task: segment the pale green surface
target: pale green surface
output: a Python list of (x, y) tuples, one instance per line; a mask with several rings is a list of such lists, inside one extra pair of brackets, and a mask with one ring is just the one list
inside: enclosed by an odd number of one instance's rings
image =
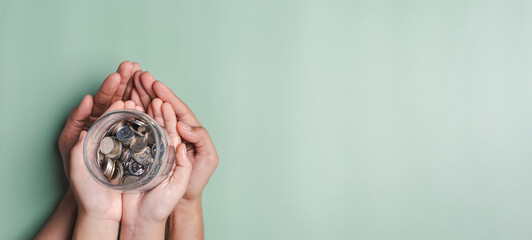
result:
[(203, 197), (207, 239), (532, 239), (532, 138), (532, 5), (530, 1), (284, 1), (175, 1), (149, 4), (145, 1), (0, 1), (0, 66), (2, 181), (0, 239), (29, 238), (42, 226), (65, 191), (65, 183), (56, 145), (57, 138), (69, 110), (78, 104), (84, 93), (94, 93), (103, 79), (125, 59), (138, 61), (186, 101), (209, 130), (218, 148), (221, 162)]

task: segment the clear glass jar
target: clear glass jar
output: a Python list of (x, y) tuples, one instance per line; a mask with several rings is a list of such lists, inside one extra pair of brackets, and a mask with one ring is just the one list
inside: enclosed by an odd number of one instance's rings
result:
[[(94, 122), (94, 123), (88, 131), (84, 144), (84, 161), (92, 177), (99, 183), (106, 187), (122, 191), (138, 191), (145, 192), (155, 187), (160, 183), (167, 178), (175, 163), (175, 149), (172, 145), (171, 141), (166, 130), (157, 124), (155, 120), (145, 113), (129, 109), (124, 109), (107, 113)], [(101, 143), (104, 138), (109, 138), (118, 139), (114, 136), (109, 137), (116, 127), (118, 123), (126, 122), (128, 125), (131, 119), (136, 119), (146, 123), (145, 127), (153, 136), (152, 140), (153, 144), (147, 145), (154, 149), (153, 154), (149, 148), (148, 151), (154, 159), (150, 159), (151, 163), (147, 164), (142, 161), (138, 161), (130, 155), (135, 153), (132, 149), (129, 155), (125, 153), (128, 148), (126, 144), (122, 142), (114, 146), (123, 146), (112, 158), (108, 155), (104, 155), (101, 150)], [(130, 174), (133, 173), (137, 174), (141, 171), (128, 171), (131, 169), (130, 165), (135, 165), (136, 169), (143, 168), (142, 174), (136, 175)], [(107, 172), (108, 177), (105, 175), (107, 167), (112, 173)], [(115, 176), (111, 180), (109, 176)], [(130, 146), (133, 146), (130, 141)], [(107, 163), (110, 161), (114, 163)]]

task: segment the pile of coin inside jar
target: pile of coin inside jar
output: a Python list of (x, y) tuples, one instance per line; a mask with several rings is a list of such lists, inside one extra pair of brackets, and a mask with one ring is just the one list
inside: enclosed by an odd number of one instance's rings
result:
[(112, 126), (107, 133), (103, 137), (100, 142), (98, 150), (98, 162), (104, 176), (109, 180), (111, 184), (118, 185), (128, 185), (137, 181), (147, 172), (154, 160), (157, 150), (156, 142), (151, 128), (147, 123), (140, 119), (136, 118), (130, 118), (126, 120), (122, 120)]

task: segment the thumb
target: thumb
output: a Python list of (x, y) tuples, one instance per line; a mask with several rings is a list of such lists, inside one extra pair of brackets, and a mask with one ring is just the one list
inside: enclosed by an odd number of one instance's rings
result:
[(64, 159), (68, 159), (71, 149), (79, 135), (78, 135), (89, 118), (92, 108), (93, 104), (93, 100), (91, 95), (86, 95), (83, 99), (78, 107), (72, 110), (69, 116), (59, 139), (59, 145), (61, 153)]

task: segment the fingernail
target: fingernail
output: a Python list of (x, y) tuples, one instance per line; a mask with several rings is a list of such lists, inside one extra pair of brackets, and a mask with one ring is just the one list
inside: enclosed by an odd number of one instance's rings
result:
[(181, 122), (182, 125), (185, 130), (189, 131), (193, 128), (192, 127), (188, 125), (183, 122)]

